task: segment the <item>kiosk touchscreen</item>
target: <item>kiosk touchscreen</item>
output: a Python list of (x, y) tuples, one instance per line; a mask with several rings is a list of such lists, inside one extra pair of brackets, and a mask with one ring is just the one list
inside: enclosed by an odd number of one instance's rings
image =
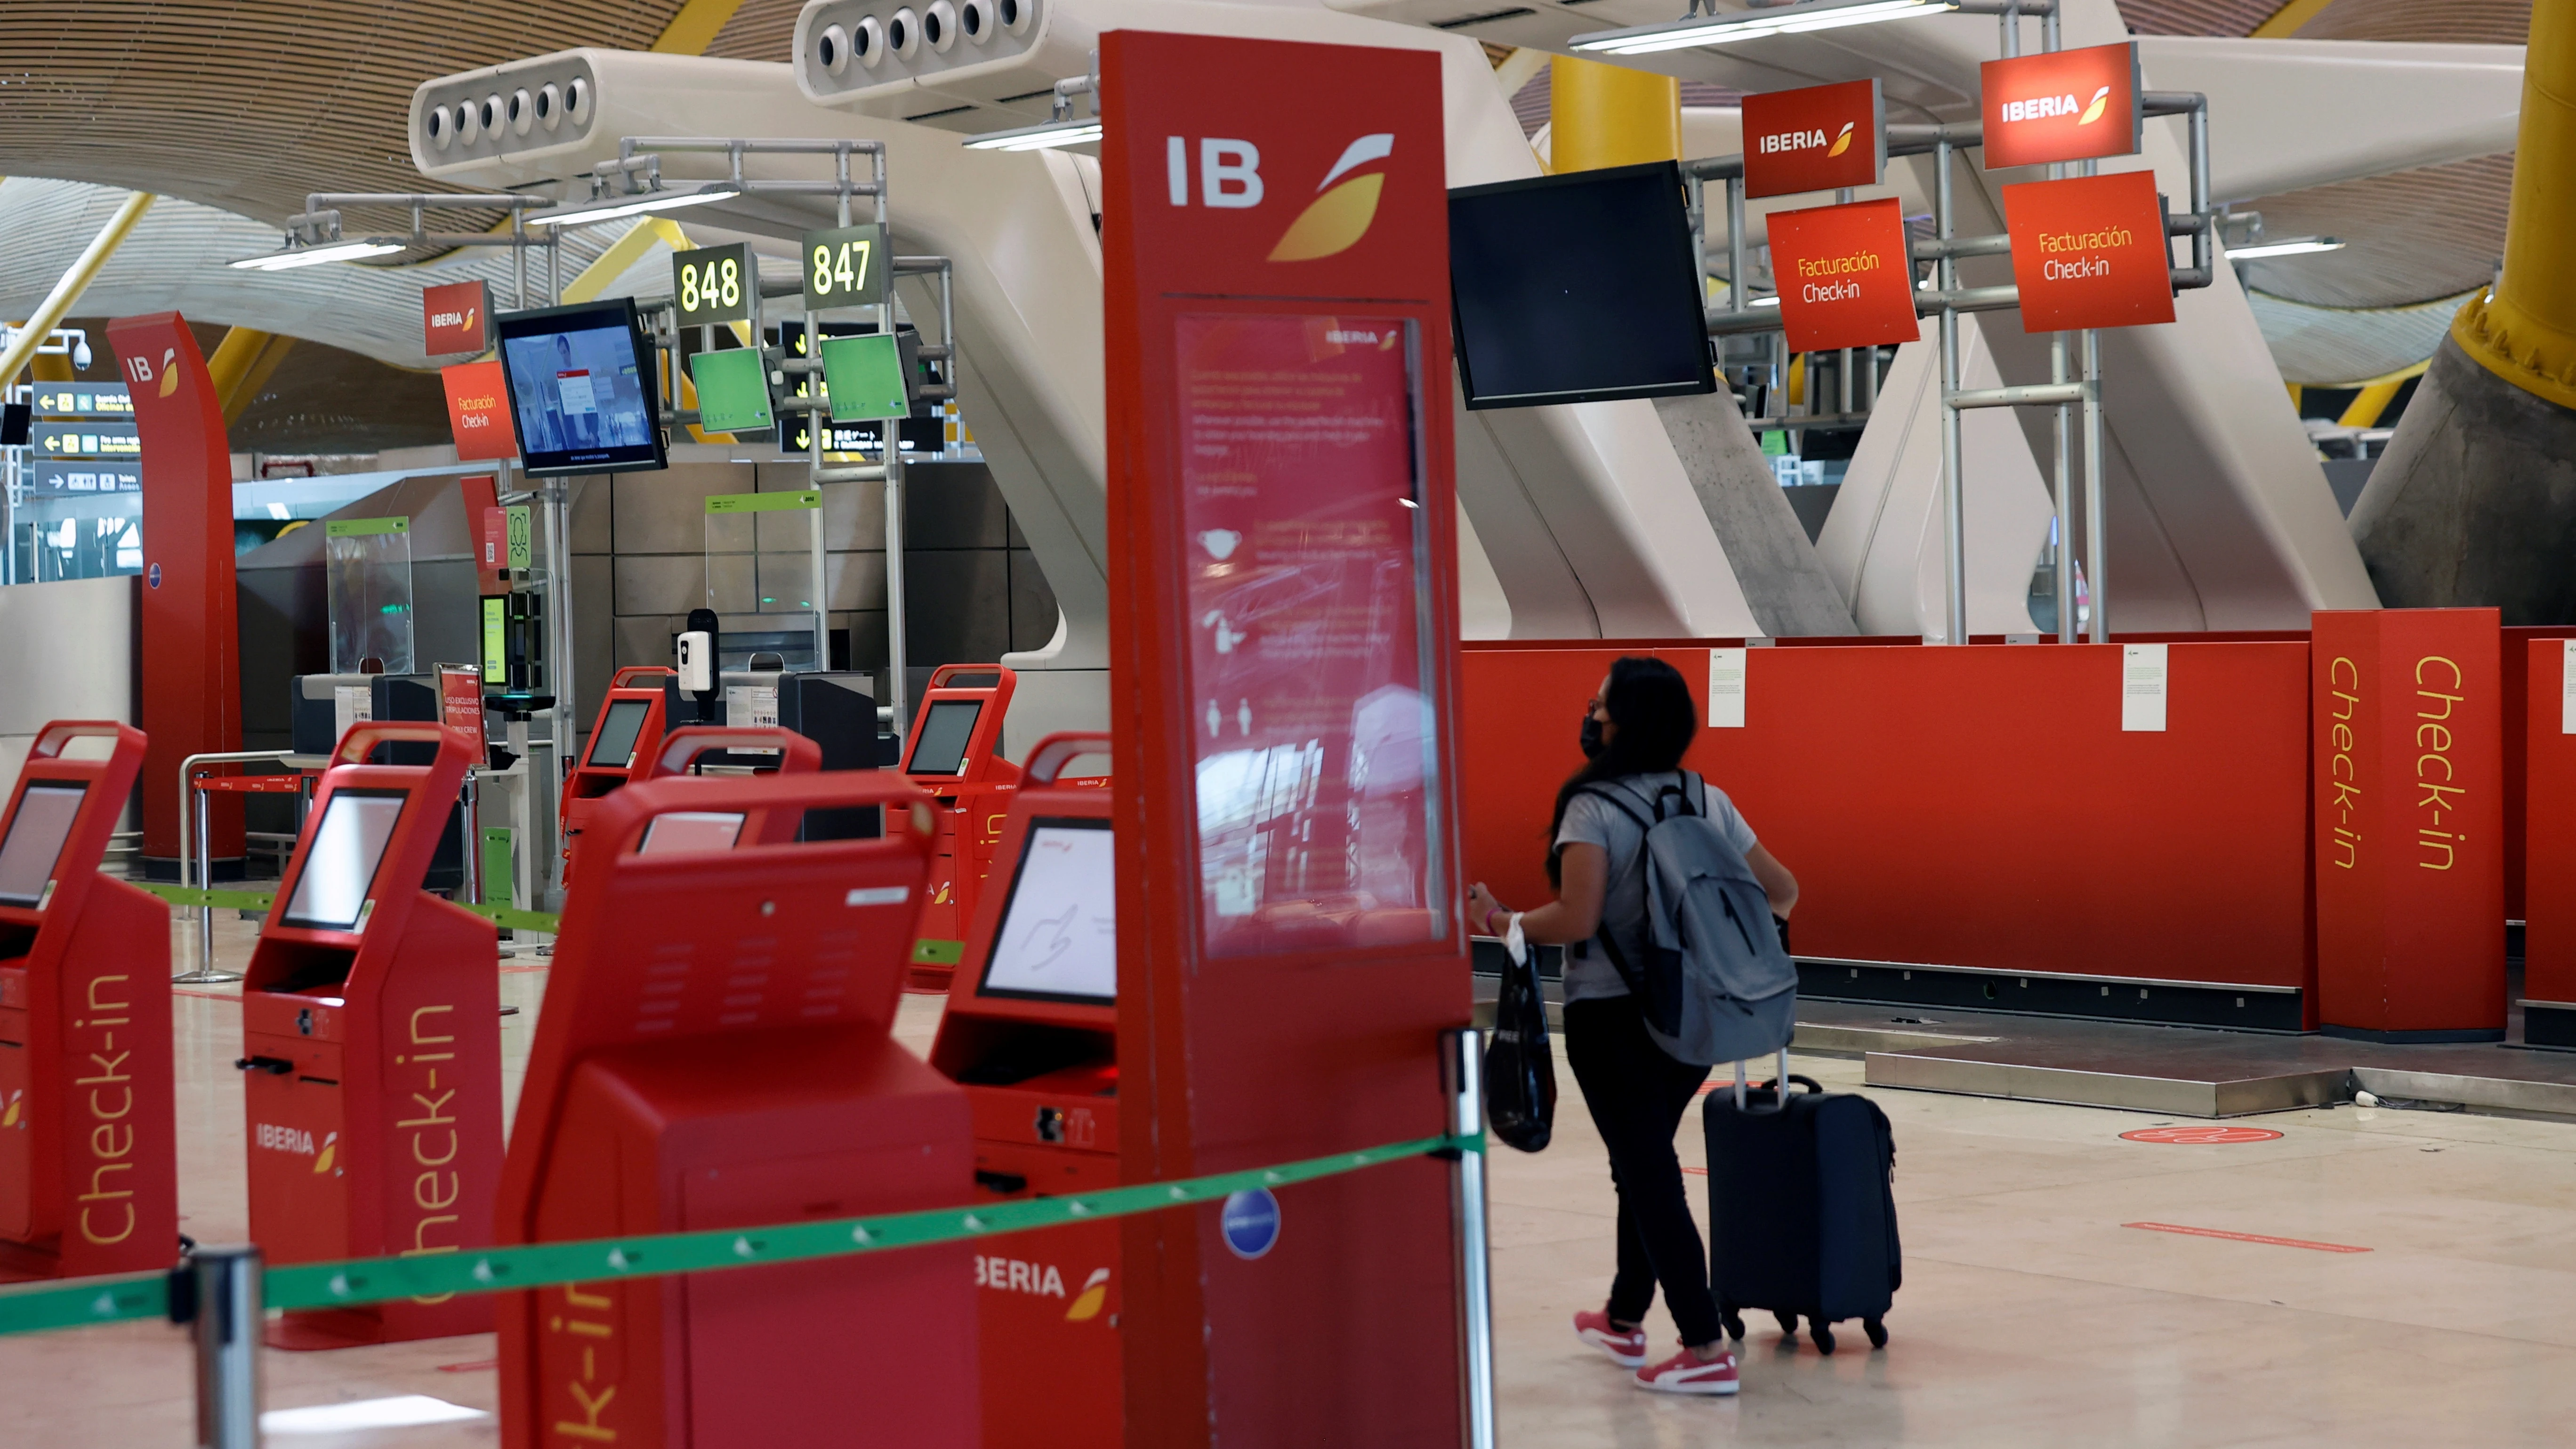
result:
[[(57, 721), (38, 733), (0, 828), (0, 1281), (166, 1269), (178, 1243), (167, 904), (130, 884), (101, 875), (99, 865), (133, 790), (147, 745), (143, 733), (112, 721)], [(78, 741), (107, 742), (104, 757), (72, 758), (66, 751)]]
[(618, 670), (604, 699), (585, 748), (565, 782), (559, 805), (568, 877), (570, 859), (598, 801), (629, 783), (639, 763), (650, 759), (659, 748), (668, 724), (664, 678), (672, 672), (660, 666), (629, 666)]
[(1016, 683), (1015, 672), (1000, 665), (945, 665), (934, 671), (919, 704), (902, 754), (904, 776), (936, 799), (941, 825), (930, 894), (925, 903), (909, 983), (915, 991), (944, 991), (963, 949), (964, 928), (974, 919), (977, 895), (989, 869), (1020, 770), (999, 754), (1003, 724)]
[[(1106, 735), (1058, 734), (1036, 746), (1002, 827), (998, 868), (975, 920), (933, 1049), (932, 1064), (963, 1085), (974, 1108), (977, 1196), (990, 1199), (1087, 1191), (1118, 1184), (1115, 868), (1111, 791), (1062, 774), (1074, 760), (1110, 750)], [(1121, 1441), (1120, 1361), (1116, 1325), (1120, 1292), (1120, 1233), (1116, 1223), (1079, 1223), (1002, 1239), (977, 1261), (986, 1445), (991, 1449), (1114, 1449)]]
[[(655, 754), (639, 758), (633, 776), (639, 782), (687, 774), (709, 757), (734, 760), (757, 759), (771, 762), (757, 771), (762, 774), (805, 775), (822, 770), (823, 752), (816, 741), (780, 726), (687, 726), (671, 731)], [(787, 809), (775, 811), (676, 811), (654, 817), (638, 841), (636, 853), (653, 855), (702, 850), (729, 850), (742, 843), (782, 843), (796, 839), (806, 811)]]
[[(242, 983), (250, 1231), (272, 1264), (453, 1251), (488, 1245), (502, 1149), (497, 938), (493, 923), (423, 891), (423, 881), (477, 749), (472, 738), (433, 722), (371, 722), (352, 725), (333, 755)], [(268, 1324), (270, 1346), (309, 1350), (489, 1330), (489, 1301), (464, 1296), (290, 1313)], [(429, 747), (424, 765), (368, 765), (369, 754), (390, 741)]]
[[(745, 1227), (956, 1206), (971, 1201), (974, 1161), (967, 1096), (890, 1035), (932, 841), (928, 802), (889, 772), (847, 771), (780, 775), (676, 775), (639, 782), (607, 800), (576, 867), (500, 1189), (499, 1236), (511, 1244)], [(968, 1244), (951, 1244), (682, 1277), (621, 1279), (503, 1295), (499, 1316), (503, 1444), (515, 1449), (558, 1444), (648, 1444), (670, 1449), (764, 1449), (815, 1442), (969, 1449), (977, 1443), (974, 1292)], [(889, 828), (880, 839), (759, 839), (749, 821), (793, 823), (806, 808), (884, 808)], [(761, 747), (738, 731), (705, 730), (706, 747)]]

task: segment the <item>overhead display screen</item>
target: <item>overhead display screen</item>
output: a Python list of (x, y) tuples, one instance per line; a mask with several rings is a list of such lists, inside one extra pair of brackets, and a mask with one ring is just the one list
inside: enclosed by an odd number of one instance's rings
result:
[(83, 784), (30, 782), (23, 793), (5, 839), (0, 839), (0, 905), (27, 907), (40, 906), (87, 789)]
[(964, 772), (966, 752), (982, 708), (981, 701), (935, 701), (929, 707), (905, 773), (920, 775), (956, 775)]
[(1033, 820), (979, 987), (979, 994), (1108, 1003), (1116, 996), (1116, 957), (1113, 835), (1107, 820), (1044, 817)]
[(332, 792), (307, 847), (301, 871), (279, 922), (287, 926), (344, 931), (356, 928), (371, 892), (373, 882), (407, 797), (407, 791), (343, 789)]
[(587, 761), (590, 766), (619, 769), (631, 766), (637, 739), (649, 714), (650, 702), (639, 700), (613, 700), (595, 733)]
[(1678, 164), (1667, 161), (1456, 189), (1448, 193), (1454, 329), (1459, 377), (1470, 409), (1706, 393), (1716, 389), (1705, 319), (1705, 292), (1691, 250)]
[(672, 812), (656, 817), (650, 824), (636, 851), (640, 856), (698, 851), (731, 850), (737, 842), (746, 816), (737, 812)]
[(506, 314), (494, 319), (525, 471), (534, 475), (646, 470), (665, 467), (653, 350), (642, 334), (631, 299)]

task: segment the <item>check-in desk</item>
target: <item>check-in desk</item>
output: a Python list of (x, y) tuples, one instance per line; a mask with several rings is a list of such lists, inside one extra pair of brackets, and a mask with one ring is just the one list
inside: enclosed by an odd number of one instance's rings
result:
[[(576, 866), (500, 1190), (498, 1237), (508, 1244), (731, 1228), (916, 1210), (971, 1202), (974, 1162), (967, 1095), (889, 1036), (934, 838), (929, 802), (890, 773), (670, 777), (632, 785), (605, 800)], [(499, 1312), (503, 1442), (514, 1449), (616, 1443), (700, 1448), (858, 1442), (966, 1449), (977, 1441), (972, 1250), (964, 1243), (685, 1276), (587, 1283), (505, 1295)], [(879, 839), (779, 840), (803, 810), (885, 807), (887, 830)]]
[(939, 833), (909, 983), (917, 991), (945, 991), (976, 912), (976, 899), (992, 863), (1020, 770), (1000, 754), (1003, 722), (1016, 686), (1015, 672), (999, 665), (946, 665), (935, 670), (919, 702), (900, 767), (911, 783), (935, 797)]
[[(997, 887), (983, 894), (932, 1053), (932, 1064), (964, 1086), (974, 1108), (977, 1196), (986, 1199), (1057, 1195), (1116, 1186), (1119, 1180), (1114, 869), (1110, 793), (1101, 779), (1062, 780), (1063, 768), (1083, 755), (1107, 756), (1107, 735), (1057, 734), (1035, 747), (1000, 832)], [(983, 1407), (986, 1449), (1111, 1449), (1122, 1442), (1119, 1338), (1120, 1230), (1116, 1222), (1084, 1222), (996, 1239), (975, 1264), (984, 1374)]]
[[(492, 922), (421, 889), (478, 747), (468, 736), (427, 721), (353, 724), (332, 756), (243, 979), (243, 1055), (250, 1231), (271, 1264), (455, 1252), (488, 1245), (502, 1150), (497, 931)], [(290, 1313), (268, 1324), (271, 1347), (315, 1349), (488, 1331), (493, 1317), (488, 1298), (452, 1296)], [(366, 764), (375, 747), (390, 743), (428, 746), (433, 757), (423, 765)]]
[[(0, 1282), (164, 1269), (177, 1250), (168, 906), (157, 897), (99, 872), (102, 859), (131, 795), (147, 744), (144, 733), (113, 721), (55, 721), (38, 733), (0, 825)], [(79, 739), (111, 742), (105, 758), (71, 758), (65, 750)]]

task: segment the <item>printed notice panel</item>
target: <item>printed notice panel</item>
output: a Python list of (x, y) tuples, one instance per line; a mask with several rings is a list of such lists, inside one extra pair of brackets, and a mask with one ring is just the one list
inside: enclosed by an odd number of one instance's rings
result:
[(2034, 54), (1981, 63), (1984, 165), (1988, 170), (2133, 154), (2142, 146), (2138, 51), (2132, 42), (2105, 46)]
[(1878, 80), (1874, 79), (1748, 95), (1741, 102), (1745, 193), (1749, 199), (1875, 184), (1881, 180), (1884, 161), (1883, 109)]
[(1790, 349), (1801, 352), (1913, 342), (1922, 336), (1914, 308), (1913, 274), (1900, 201), (1890, 198), (1839, 206), (1773, 213), (1768, 221), (1780, 310)]
[(2010, 185), (2002, 188), (2015, 282), (2019, 287), (2024, 330), (2029, 333), (2167, 323), (2175, 318), (2164, 214), (2152, 171), (2140, 171)]
[(1427, 525), (1421, 514), (1416, 339), (1408, 322), (1387, 317), (1195, 313), (1176, 318), (1176, 375), (1203, 948), (1210, 957), (1414, 944), (1440, 936), (1447, 888), (1436, 852), (1436, 736), (1428, 662)]

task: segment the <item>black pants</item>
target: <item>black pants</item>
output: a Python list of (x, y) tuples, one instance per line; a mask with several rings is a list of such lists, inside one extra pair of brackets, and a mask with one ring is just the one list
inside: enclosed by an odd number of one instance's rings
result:
[(1569, 1002), (1564, 1009), (1566, 1056), (1607, 1149), (1617, 1195), (1617, 1270), (1606, 1309), (1620, 1322), (1641, 1321), (1660, 1282), (1671, 1315), (1685, 1344), (1706, 1344), (1721, 1338), (1720, 1318), (1710, 1287), (1704, 1242), (1687, 1200), (1673, 1139), (1710, 1068), (1678, 1062), (1663, 1051), (1647, 1033), (1634, 997)]

